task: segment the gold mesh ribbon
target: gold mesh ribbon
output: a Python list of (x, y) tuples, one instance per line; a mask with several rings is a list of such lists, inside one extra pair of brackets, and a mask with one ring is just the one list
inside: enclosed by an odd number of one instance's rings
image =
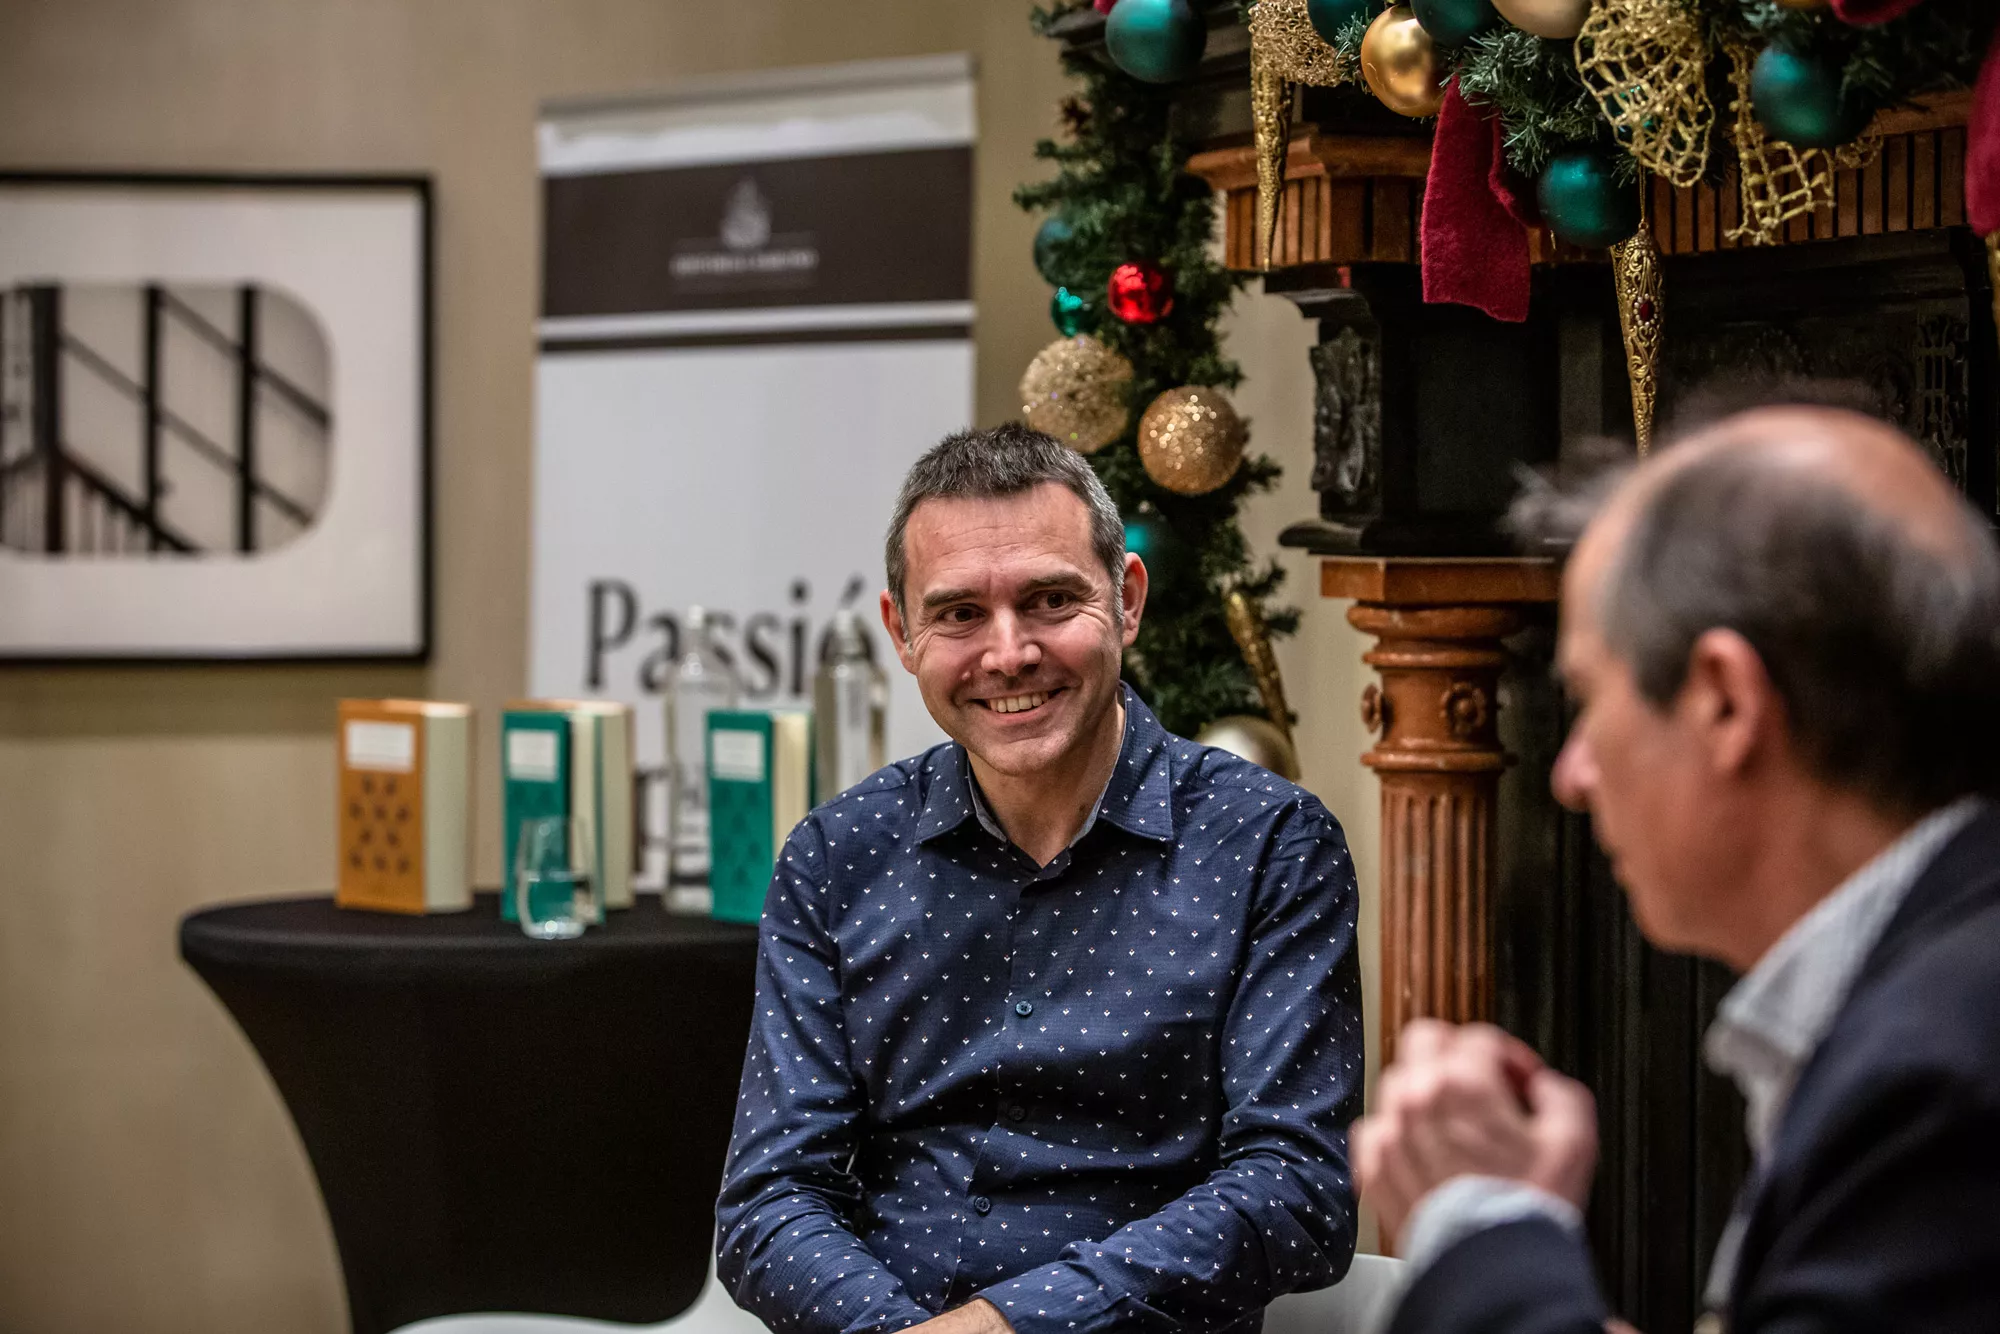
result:
[(1677, 0), (1596, 0), (1575, 42), (1577, 72), (1625, 146), (1640, 166), (1680, 187), (1693, 187), (1705, 173), (1715, 112), (1705, 86), (1707, 48), (1699, 19)]
[(1321, 38), (1310, 22), (1305, 0), (1256, 0), (1248, 17), (1253, 53), (1261, 52), (1277, 75), (1290, 82), (1329, 87), (1352, 81), (1358, 73), (1357, 63)]
[(1751, 245), (1776, 245), (1785, 227), (1794, 219), (1833, 207), (1835, 170), (1857, 170), (1871, 164), (1881, 149), (1880, 135), (1872, 131), (1833, 151), (1800, 148), (1769, 138), (1754, 116), (1750, 89), (1754, 56), (1745, 45), (1733, 41), (1726, 46), (1732, 63), (1730, 78), (1734, 87), (1732, 136), (1739, 160), (1741, 222), (1727, 233), (1730, 240), (1748, 240)]
[(1643, 177), (1641, 183), (1641, 223), (1633, 237), (1612, 247), (1613, 270), (1631, 393), (1637, 452), (1642, 458), (1649, 453), (1655, 414), (1664, 309), (1662, 268), (1646, 202), (1651, 192)]
[(1267, 271), (1276, 263), (1276, 243), (1290, 133), (1292, 87), (1266, 53), (1262, 53), (1253, 43), (1251, 58), (1251, 102), (1257, 175), (1256, 226), (1254, 263)]

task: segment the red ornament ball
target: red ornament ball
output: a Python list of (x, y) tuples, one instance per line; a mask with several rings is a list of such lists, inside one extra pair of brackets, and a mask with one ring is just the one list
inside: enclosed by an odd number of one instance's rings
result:
[(1174, 300), (1172, 276), (1151, 260), (1121, 264), (1113, 272), (1108, 283), (1107, 307), (1121, 321), (1134, 324), (1153, 324), (1166, 317), (1172, 310)]
[(1109, 15), (1117, 0), (1094, 0), (1094, 9), (1100, 14)]

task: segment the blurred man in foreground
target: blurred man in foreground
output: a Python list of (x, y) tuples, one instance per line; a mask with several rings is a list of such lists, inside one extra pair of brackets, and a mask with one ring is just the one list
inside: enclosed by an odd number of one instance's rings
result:
[[(2000, 572), (1992, 533), (1908, 440), (1865, 416), (1817, 409), (1770, 408), (1735, 416), (1656, 456), (1602, 497), (1565, 571), (1558, 667), (1580, 710), (1551, 778), (1561, 801), (1589, 814), (1643, 931), (1657, 946), (1717, 958), (1745, 975), (1721, 1005), (1705, 1054), (1743, 1089), (1756, 1163), (1711, 1267), (1706, 1323), (1735, 1332), (2000, 1330), (2000, 815), (1984, 799), (2000, 770)], [(1354, 1132), (1357, 1176), (1414, 1270), (1392, 1330), (1596, 1333), (1608, 1318), (1578, 1226), (1594, 1168), (1597, 1123), (1588, 1093), (1498, 1030), (1420, 1022), (1406, 1030), (1374, 1111)]]

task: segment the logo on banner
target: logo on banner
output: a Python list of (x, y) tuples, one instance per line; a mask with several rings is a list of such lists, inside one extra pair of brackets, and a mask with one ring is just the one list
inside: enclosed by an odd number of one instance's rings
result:
[(812, 232), (774, 233), (771, 202), (753, 177), (745, 176), (729, 193), (715, 237), (680, 243), (669, 267), (676, 283), (695, 284), (711, 290), (804, 283), (810, 280), (819, 267), (820, 255)]

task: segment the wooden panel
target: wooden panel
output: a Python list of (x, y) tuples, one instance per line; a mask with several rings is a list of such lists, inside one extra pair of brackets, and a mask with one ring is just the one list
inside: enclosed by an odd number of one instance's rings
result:
[(1329, 216), (1328, 230), (1329, 241), (1323, 256), (1331, 262), (1342, 263), (1354, 262), (1369, 257), (1366, 227), (1371, 183), (1365, 181), (1333, 180), (1328, 182)]
[(1885, 206), (1885, 160), (1879, 155), (1876, 161), (1859, 170), (1860, 200), (1860, 230), (1863, 235), (1878, 235), (1885, 230), (1884, 212)]
[(1860, 173), (1854, 169), (1836, 173), (1835, 208), (1837, 216), (1837, 236), (1850, 237), (1860, 234), (1860, 216), (1861, 194)]
[(1281, 221), (1281, 247), (1287, 264), (1299, 264), (1307, 261), (1302, 242), (1308, 234), (1302, 231), (1302, 221), (1308, 189), (1308, 182), (1292, 182), (1286, 189), (1288, 207)]
[(1696, 206), (1696, 229), (1695, 248), (1702, 253), (1718, 248), (1718, 233), (1717, 226), (1718, 200), (1715, 191), (1705, 184), (1697, 187), (1695, 192)]
[(1720, 245), (1724, 248), (1739, 248), (1741, 240), (1731, 238), (1729, 233), (1739, 226), (1741, 217), (1740, 186), (1737, 167), (1731, 166), (1726, 174), (1719, 193), (1721, 206), (1719, 222), (1720, 228)]
[(1961, 126), (1941, 131), (1938, 150), (1939, 167), (1938, 226), (1964, 225), (1965, 220), (1965, 203), (1963, 170), (1966, 147), (1966, 132)]
[(1912, 221), (1911, 194), (1911, 161), (1913, 144), (1909, 137), (1898, 136), (1885, 141), (1881, 165), (1884, 183), (1883, 212), (1884, 230), (1899, 231), (1910, 229)]
[(1333, 557), (1321, 561), (1321, 596), (1402, 605), (1454, 604), (1463, 605), (1552, 603), (1556, 600), (1560, 581), (1559, 567), (1554, 561), (1524, 558), (1399, 558)]
[(1912, 137), (1911, 188), (1912, 210), (1912, 229), (1927, 229), (1937, 226), (1939, 182), (1938, 162), (1938, 134), (1922, 133)]
[(1414, 259), (1412, 198), (1415, 188), (1404, 181), (1382, 180), (1373, 183), (1373, 227), (1370, 239), (1370, 258), (1381, 261), (1404, 262)]
[(1674, 195), (1674, 232), (1676, 252), (1687, 252), (1695, 249), (1695, 214), (1693, 192), (1689, 190), (1675, 190)]

